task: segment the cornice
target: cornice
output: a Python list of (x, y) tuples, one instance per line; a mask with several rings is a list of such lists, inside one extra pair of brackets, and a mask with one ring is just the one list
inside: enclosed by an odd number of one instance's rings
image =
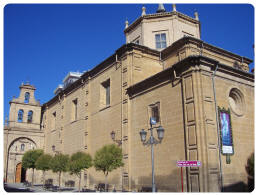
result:
[(33, 85), (27, 84), (23, 84), (18, 88), (22, 89), (23, 88), (32, 90), (36, 90), (36, 89)]
[(194, 44), (202, 48), (202, 49), (211, 51), (214, 53), (216, 53), (236, 60), (241, 62), (242, 61), (243, 61), (248, 64), (249, 64), (254, 61), (250, 59), (231, 52), (218, 47), (212, 45), (203, 41), (203, 40), (192, 37), (184, 37), (173, 43), (173, 44), (161, 51), (161, 55), (162, 59), (166, 59), (172, 52), (173, 51), (175, 51), (180, 48), (187, 44)]
[(12, 131), (26, 132), (31, 133), (40, 134), (44, 134), (44, 131), (37, 129), (27, 129), (16, 127), (8, 127), (10, 128), (5, 128), (5, 130), (8, 130), (8, 134), (11, 134)]
[(99, 64), (89, 71), (85, 72), (80, 78), (71, 84), (62, 91), (47, 102), (43, 104), (42, 108), (45, 109), (46, 107), (51, 105), (59, 101), (59, 96), (61, 97), (64, 95), (68, 96), (67, 95), (69, 94), (74, 90), (82, 86), (86, 80), (90, 79), (94, 77), (100, 72), (105, 69), (109, 66), (114, 63), (118, 60), (128, 52), (130, 51), (137, 50), (151, 55), (158, 56), (159, 58), (160, 52), (158, 51), (145, 46), (140, 45), (133, 43), (123, 44), (119, 49), (116, 50), (114, 54), (107, 58)]
[(241, 70), (233, 68), (233, 67), (222, 64), (215, 60), (214, 59), (202, 56), (189, 56), (183, 60), (160, 72), (150, 77), (127, 88), (127, 94), (131, 97), (135, 96), (135, 94), (137, 94), (143, 91), (153, 87), (154, 85), (158, 85), (161, 83), (166, 82), (167, 79), (171, 81), (174, 77), (173, 74), (173, 70), (180, 73), (177, 75), (179, 75), (190, 67), (194, 67), (198, 65), (203, 65), (210, 66), (212, 71), (214, 71), (217, 65), (218, 67), (218, 71), (220, 72), (224, 72), (227, 74), (235, 76), (240, 78), (245, 79), (251, 82), (254, 82), (254, 74)]
[(201, 23), (197, 20), (189, 16), (179, 12), (175, 11), (171, 12), (163, 12), (159, 13), (149, 14), (142, 16), (141, 16), (138, 18), (124, 30), (124, 32), (125, 34), (129, 32), (135, 28), (137, 26), (145, 19), (150, 19), (163, 17), (167, 17), (175, 15), (188, 21), (196, 24), (200, 24)]
[(30, 103), (25, 103), (11, 100), (9, 103), (10, 105), (12, 103), (25, 105), (26, 106), (30, 106), (41, 107), (40, 103), (34, 103), (36, 104)]

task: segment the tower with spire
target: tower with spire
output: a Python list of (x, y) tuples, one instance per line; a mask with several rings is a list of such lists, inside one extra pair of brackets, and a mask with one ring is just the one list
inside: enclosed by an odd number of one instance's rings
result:
[(150, 14), (146, 14), (146, 9), (143, 5), (141, 16), (132, 23), (130, 24), (127, 20), (127, 24), (125, 27), (124, 31), (126, 39), (126, 43), (134, 43), (149, 47), (150, 48), (155, 49), (160, 51), (169, 46), (176, 41), (181, 38), (185, 36), (190, 36), (195, 38), (200, 39), (200, 22), (198, 18), (198, 12), (195, 13), (195, 18), (186, 15), (177, 11), (176, 4), (172, 4), (172, 10), (168, 12), (165, 8), (163, 4), (159, 4), (156, 13)]

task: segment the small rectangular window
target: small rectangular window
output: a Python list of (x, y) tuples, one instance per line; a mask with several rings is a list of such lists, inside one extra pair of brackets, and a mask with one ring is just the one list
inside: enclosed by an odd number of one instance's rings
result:
[(156, 119), (156, 122), (159, 122), (159, 113), (158, 106), (153, 106), (152, 109), (152, 117)]
[(166, 38), (166, 33), (163, 33), (159, 34), (155, 34), (155, 37), (156, 49), (162, 49), (167, 47)]
[(140, 43), (140, 36), (138, 36), (138, 37), (131, 41), (131, 42), (139, 45)]
[(76, 99), (75, 98), (72, 102), (72, 121), (78, 120), (77, 119), (77, 111), (78, 107), (77, 109), (78, 105), (78, 100)]
[(100, 100), (101, 108), (106, 107), (110, 105), (110, 100), (111, 102), (110, 97), (110, 79), (108, 79), (108, 80), (102, 83), (101, 85), (100, 96)]
[(194, 35), (190, 33), (183, 31), (182, 32), (184, 37), (188, 37), (186, 36), (190, 37), (194, 37)]
[(57, 129), (56, 128), (56, 112), (53, 112), (52, 116), (52, 120), (51, 124), (52, 128), (51, 130)]
[(106, 106), (110, 105), (110, 86), (109, 84), (106, 88)]
[(157, 123), (161, 122), (160, 121), (160, 103), (158, 102), (154, 104), (151, 104), (150, 107), (150, 117), (151, 117), (155, 118)]

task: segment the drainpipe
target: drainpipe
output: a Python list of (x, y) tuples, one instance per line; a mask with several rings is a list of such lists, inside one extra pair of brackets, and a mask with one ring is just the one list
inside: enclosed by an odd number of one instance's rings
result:
[(221, 145), (220, 140), (220, 132), (219, 128), (218, 113), (217, 104), (216, 95), (215, 82), (215, 78), (216, 72), (218, 68), (218, 64), (216, 64), (216, 68), (214, 72), (213, 73), (212, 78), (213, 88), (214, 100), (215, 104), (216, 116), (217, 129), (218, 137), (217, 135), (218, 139), (219, 153), (220, 170), (220, 174), (221, 188), (221, 193), (223, 190), (223, 186), (222, 171), (221, 153), (220, 148)]
[(164, 69), (164, 62), (162, 62), (161, 54), (161, 50), (160, 53), (159, 61), (162, 65), (163, 67), (163, 71)]

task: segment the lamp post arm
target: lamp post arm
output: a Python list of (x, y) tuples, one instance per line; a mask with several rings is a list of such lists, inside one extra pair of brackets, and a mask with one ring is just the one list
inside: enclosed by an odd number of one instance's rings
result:
[(154, 137), (150, 137), (146, 142), (143, 142), (143, 145), (145, 146), (149, 145), (148, 146), (155, 144), (154, 145), (161, 143), (160, 139), (159, 141), (155, 138)]
[(115, 142), (120, 146), (122, 144), (122, 140), (114, 140), (114, 142)]

